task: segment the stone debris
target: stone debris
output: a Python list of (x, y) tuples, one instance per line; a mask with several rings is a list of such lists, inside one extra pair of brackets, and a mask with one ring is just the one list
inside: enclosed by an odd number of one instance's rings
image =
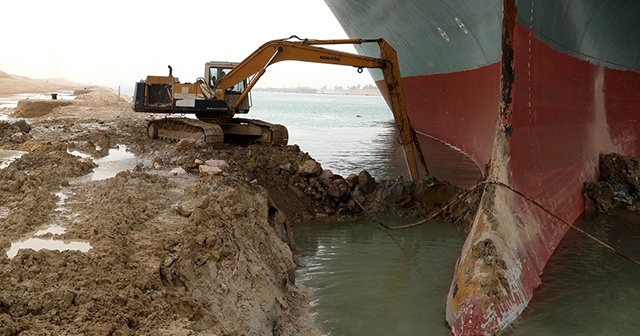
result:
[(605, 213), (615, 209), (621, 209), (640, 213), (640, 158), (628, 158), (618, 154), (613, 153), (600, 155), (599, 162), (600, 180), (595, 182), (585, 182), (583, 186), (583, 192), (585, 199), (585, 206), (587, 210)]

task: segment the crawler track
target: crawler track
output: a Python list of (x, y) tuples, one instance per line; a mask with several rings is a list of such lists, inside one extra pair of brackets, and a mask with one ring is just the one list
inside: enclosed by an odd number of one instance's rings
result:
[(225, 141), (238, 143), (243, 145), (255, 143), (277, 146), (285, 146), (288, 142), (288, 131), (283, 125), (273, 124), (259, 120), (238, 118), (228, 119), (223, 122), (219, 120), (206, 121), (187, 118), (165, 118), (150, 121), (148, 125), (147, 132), (150, 137), (154, 139), (158, 138), (162, 139), (179, 140), (188, 138), (203, 142), (215, 148), (220, 148)]
[(165, 118), (163, 119), (153, 120), (149, 122), (147, 130), (149, 136), (154, 139), (160, 138), (164, 139), (179, 140), (187, 138), (195, 139), (197, 141), (202, 141), (211, 146), (218, 148), (222, 146), (224, 141), (224, 134), (221, 127), (218, 125), (188, 118)]

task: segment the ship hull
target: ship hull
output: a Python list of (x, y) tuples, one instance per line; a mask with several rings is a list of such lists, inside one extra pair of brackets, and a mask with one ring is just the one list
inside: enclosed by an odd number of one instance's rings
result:
[[(365, 1), (325, 0), (350, 36), (381, 36), (398, 50), (409, 117), (416, 131), (431, 174), (468, 189), (482, 179), (486, 183), (473, 225), (458, 260), (447, 300), (446, 317), (452, 333), (458, 335), (494, 334), (516, 319), (531, 299), (547, 261), (569, 228), (564, 222), (573, 223), (584, 210), (582, 183), (596, 179), (599, 153), (614, 152), (630, 156), (640, 156), (640, 49), (640, 28), (633, 18), (640, 17), (640, 5), (631, 0), (611, 2), (592, 0), (578, 2), (541, 0), (520, 3), (517, 9), (513, 0), (482, 2), (481, 8), (464, 1), (451, 1), (444, 5), (438, 1), (410, 1), (400, 5), (392, 1), (375, 0)], [(375, 16), (386, 11), (385, 24), (379, 24)], [(615, 25), (607, 24), (612, 16), (617, 18)], [(374, 51), (359, 49), (361, 53), (373, 55)], [(396, 16), (389, 9), (398, 9)]]

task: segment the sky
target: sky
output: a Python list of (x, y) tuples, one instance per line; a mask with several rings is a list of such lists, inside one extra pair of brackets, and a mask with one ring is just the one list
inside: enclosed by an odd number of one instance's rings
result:
[[(173, 74), (183, 82), (193, 82), (204, 74), (204, 63), (208, 61), (241, 61), (265, 42), (296, 35), (302, 38), (321, 39), (341, 39), (347, 36), (323, 0), (237, 0), (226, 2), (218, 0), (163, 1), (127, 0), (80, 1), (76, 0), (3, 0), (0, 6), (0, 30), (4, 33), (0, 46), (0, 71), (32, 78), (63, 78), (77, 82), (112, 87), (133, 87), (134, 83), (150, 75), (168, 75), (167, 64), (173, 67)], [(318, 88), (325, 85), (329, 87), (374, 84), (367, 71), (359, 74), (351, 67), (288, 61), (271, 65), (255, 87), (291, 87), (306, 86)], [(334, 49), (355, 53), (353, 46), (339, 46)]]

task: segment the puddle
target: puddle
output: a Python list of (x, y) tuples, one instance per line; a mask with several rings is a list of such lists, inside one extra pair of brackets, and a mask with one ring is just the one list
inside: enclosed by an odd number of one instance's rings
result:
[[(97, 181), (107, 179), (116, 176), (119, 172), (127, 170), (133, 170), (138, 162), (134, 154), (127, 151), (127, 147), (124, 145), (119, 145), (114, 149), (109, 149), (109, 154), (105, 157), (93, 160), (99, 167), (94, 168), (93, 172), (85, 176), (73, 180), (73, 184), (77, 184), (92, 181)], [(69, 153), (80, 156), (86, 155), (78, 152), (74, 151)]]
[[(7, 97), (0, 97), (0, 109), (6, 108), (7, 109), (15, 109), (17, 106), (19, 100), (28, 99), (49, 100), (53, 99), (51, 93), (57, 93), (57, 100), (72, 100), (77, 97), (73, 95), (73, 91), (65, 90), (55, 92), (47, 93), (27, 93), (17, 94), (11, 95)], [(6, 119), (7, 117), (1, 114), (0, 115), (0, 119)]]
[[(63, 251), (75, 250), (76, 251), (86, 252), (91, 249), (91, 245), (87, 242), (75, 240), (66, 240), (54, 239), (66, 232), (66, 228), (55, 222), (60, 222), (61, 218), (70, 218), (66, 213), (70, 212), (65, 207), (66, 200), (72, 192), (66, 188), (54, 194), (60, 199), (57, 203), (56, 213), (53, 217), (54, 224), (49, 225), (42, 229), (38, 230), (25, 239), (12, 243), (6, 254), (10, 259), (16, 256), (19, 250), (24, 249), (31, 249), (37, 251), (43, 249)], [(42, 238), (40, 237), (50, 235), (51, 238)], [(8, 210), (4, 217), (8, 215)], [(1, 210), (0, 208), (0, 215), (2, 215)]]
[[(72, 240), (65, 240), (55, 239), (55, 237), (64, 234), (66, 230), (64, 226), (59, 224), (67, 221), (73, 217), (69, 210), (65, 208), (65, 203), (67, 199), (73, 193), (68, 189), (63, 189), (55, 193), (58, 198), (56, 212), (52, 218), (52, 224), (31, 234), (28, 238), (12, 243), (6, 254), (10, 259), (16, 256), (20, 249), (32, 249), (36, 251), (44, 249), (63, 251), (73, 250), (77, 251), (86, 252), (91, 249), (91, 245), (87, 242)], [(73, 180), (73, 184), (79, 184), (91, 181), (98, 181), (113, 177), (123, 170), (133, 170), (137, 164), (137, 160), (134, 154), (127, 151), (127, 147), (123, 145), (118, 145), (117, 148), (110, 149), (108, 155), (102, 158), (93, 160), (98, 165), (92, 173)], [(0, 153), (3, 163), (7, 161), (11, 158), (15, 159), (25, 152), (7, 151), (2, 150)], [(76, 151), (66, 151), (70, 154), (85, 158), (91, 157), (89, 155)], [(0, 208), (0, 218), (8, 216), (8, 209)], [(51, 238), (40, 238), (51, 235)]]
[[(15, 109), (17, 106), (18, 101), (17, 101), (15, 97), (0, 97), (0, 110), (5, 109), (9, 110), (10, 109)], [(7, 115), (1, 114), (0, 115), (0, 119), (7, 119), (8, 117)]]
[(66, 232), (66, 228), (62, 226), (58, 225), (51, 225), (44, 229), (36, 231), (34, 235), (34, 236), (38, 237), (39, 236), (43, 236), (48, 234), (57, 235), (61, 235)]
[(81, 158), (91, 158), (91, 155), (80, 152), (76, 150), (71, 151), (67, 149), (67, 153)]
[(76, 251), (87, 252), (91, 249), (91, 245), (87, 242), (59, 240), (53, 239), (47, 239), (37, 238), (29, 238), (18, 242), (12, 243), (9, 249), (6, 253), (7, 257), (11, 259), (16, 256), (19, 250), (24, 249), (31, 249), (37, 251), (43, 249), (63, 251), (67, 251), (72, 250)]
[(14, 161), (27, 152), (19, 151), (17, 151), (0, 149), (0, 169), (7, 168), (10, 164), (10, 163)]

